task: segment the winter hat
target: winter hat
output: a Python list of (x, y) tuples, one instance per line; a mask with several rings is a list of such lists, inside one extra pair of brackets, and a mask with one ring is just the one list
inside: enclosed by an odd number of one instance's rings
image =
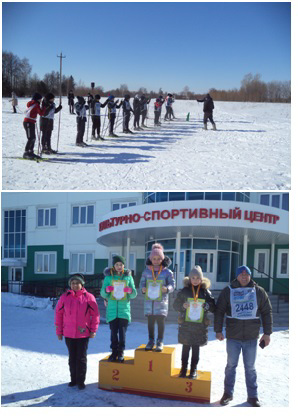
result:
[(81, 96), (77, 96), (78, 101), (80, 104), (84, 104), (85, 103), (85, 99)]
[(56, 97), (52, 94), (54, 93), (47, 93), (45, 96), (46, 101), (48, 101), (55, 98)]
[(80, 283), (81, 283), (83, 287), (85, 283), (85, 280), (83, 275), (82, 275), (83, 274), (77, 273), (75, 274), (70, 277), (68, 282), (69, 286), (70, 287), (71, 287), (71, 283), (73, 280), (80, 281)]
[(244, 271), (248, 272), (247, 273), (247, 274), (251, 275), (251, 271), (248, 266), (243, 265), (243, 266), (238, 267), (236, 271), (236, 277)]
[(111, 100), (115, 98), (115, 96), (113, 95), (109, 95), (108, 99)]
[(99, 94), (96, 94), (95, 97), (95, 99), (99, 100), (101, 98)]
[(37, 92), (33, 94), (32, 99), (33, 100), (38, 101), (42, 99), (42, 95)]
[(164, 249), (162, 245), (158, 243), (156, 243), (152, 245), (152, 249), (149, 257), (151, 261), (154, 256), (160, 256), (163, 261), (165, 257), (163, 251)]
[(127, 100), (131, 99), (130, 98), (130, 96), (131, 95), (128, 94), (124, 95), (124, 98)]
[(190, 278), (194, 276), (196, 276), (200, 278), (201, 279), (203, 279), (203, 275), (202, 268), (198, 265), (196, 266), (194, 266), (190, 272), (188, 277)]
[(113, 257), (113, 267), (117, 262), (121, 262), (124, 266), (125, 264), (125, 258), (121, 256), (116, 255), (116, 256)]

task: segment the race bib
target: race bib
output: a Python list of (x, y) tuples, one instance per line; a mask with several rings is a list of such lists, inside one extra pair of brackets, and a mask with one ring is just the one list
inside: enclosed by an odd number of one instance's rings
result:
[(242, 319), (246, 320), (247, 319), (256, 319), (257, 317), (256, 315), (258, 307), (257, 305), (256, 288), (244, 288), (246, 287), (232, 288), (230, 286), (230, 293), (231, 315), (232, 318)]

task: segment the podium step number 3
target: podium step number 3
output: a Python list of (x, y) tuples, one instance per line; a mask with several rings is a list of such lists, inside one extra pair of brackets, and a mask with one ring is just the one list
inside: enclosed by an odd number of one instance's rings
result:
[(99, 361), (99, 388), (104, 390), (124, 393), (128, 393), (158, 398), (182, 400), (194, 402), (210, 402), (211, 382), (211, 372), (206, 372), (198, 371), (198, 375), (197, 379), (192, 380), (188, 378), (179, 378), (180, 369), (174, 367), (175, 357), (175, 348), (169, 347), (164, 347), (163, 352), (145, 351), (145, 345), (141, 345), (135, 351), (135, 357), (125, 357), (125, 363), (112, 362), (108, 362), (108, 356)]

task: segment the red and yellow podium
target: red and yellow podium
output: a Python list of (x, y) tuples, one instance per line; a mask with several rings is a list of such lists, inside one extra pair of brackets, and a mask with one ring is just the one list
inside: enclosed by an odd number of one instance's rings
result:
[(211, 382), (211, 372), (206, 372), (198, 371), (198, 375), (197, 379), (192, 380), (188, 378), (179, 378), (180, 369), (174, 368), (175, 356), (175, 348), (165, 347), (162, 352), (149, 351), (145, 351), (145, 345), (141, 345), (135, 351), (135, 358), (129, 357), (125, 357), (125, 363), (112, 362), (108, 362), (108, 356), (99, 361), (99, 388), (110, 391), (135, 394), (145, 396), (169, 399), (176, 399), (194, 402), (210, 402)]

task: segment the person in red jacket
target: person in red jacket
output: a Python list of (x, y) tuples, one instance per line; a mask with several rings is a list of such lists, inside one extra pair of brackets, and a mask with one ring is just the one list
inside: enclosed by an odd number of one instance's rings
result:
[(34, 146), (36, 138), (35, 133), (35, 126), (37, 118), (37, 115), (45, 115), (47, 108), (42, 110), (40, 106), (40, 102), (42, 98), (42, 95), (38, 93), (34, 93), (32, 100), (27, 103), (26, 115), (24, 119), (23, 125), (26, 132), (27, 138), (27, 142), (23, 156), (23, 158), (28, 159), (35, 159), (40, 157), (34, 154)]
[(85, 380), (87, 368), (87, 351), (89, 339), (95, 337), (98, 327), (100, 319), (98, 307), (94, 296), (84, 288), (85, 281), (83, 274), (75, 274), (70, 277), (69, 282), (70, 289), (60, 297), (55, 310), (55, 318), (56, 332), (58, 340), (62, 340), (64, 335), (69, 354), (69, 365), (71, 380), (68, 385), (71, 387), (78, 385), (79, 389), (85, 389)]

